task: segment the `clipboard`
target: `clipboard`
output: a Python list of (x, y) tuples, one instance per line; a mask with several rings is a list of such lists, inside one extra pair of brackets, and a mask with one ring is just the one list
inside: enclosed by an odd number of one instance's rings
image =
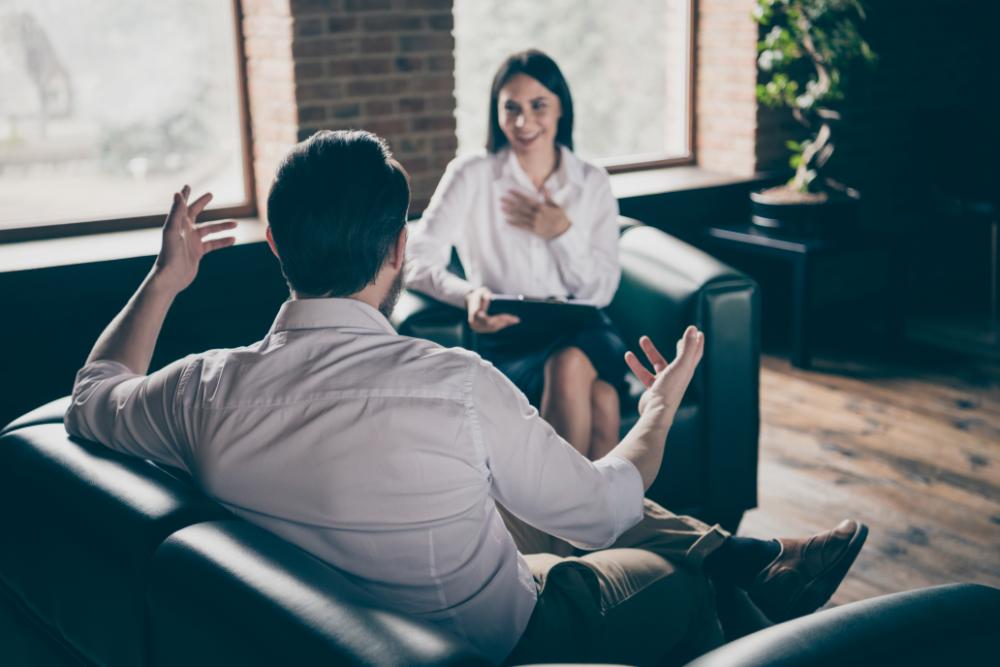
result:
[(521, 326), (527, 325), (533, 328), (542, 326), (549, 327), (574, 327), (581, 326), (597, 319), (599, 315), (599, 308), (591, 302), (560, 297), (528, 297), (523, 295), (493, 294), (486, 314), (493, 315), (504, 313), (516, 315), (521, 321)]

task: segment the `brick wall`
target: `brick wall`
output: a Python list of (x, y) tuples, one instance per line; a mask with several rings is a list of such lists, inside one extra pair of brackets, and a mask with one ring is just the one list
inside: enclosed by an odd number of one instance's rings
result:
[(758, 105), (755, 99), (757, 26), (751, 18), (755, 0), (701, 0), (697, 3), (696, 34), (695, 113), (695, 145), (698, 165), (710, 170), (737, 175), (751, 176), (757, 171), (756, 136), (758, 125)]
[(451, 0), (243, 0), (244, 24), (259, 200), (263, 202), (279, 156), (293, 143), (321, 129), (366, 129), (385, 137), (397, 157), (410, 173), (413, 198), (411, 212), (421, 212), (457, 146), (454, 115), (454, 44)]

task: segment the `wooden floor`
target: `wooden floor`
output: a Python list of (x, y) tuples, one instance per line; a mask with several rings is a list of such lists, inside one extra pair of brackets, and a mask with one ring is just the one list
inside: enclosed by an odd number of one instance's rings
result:
[(928, 351), (903, 362), (888, 363), (844, 361), (820, 362), (818, 371), (795, 370), (782, 358), (765, 356), (761, 374), (762, 425), (759, 476), (759, 508), (747, 513), (739, 532), (753, 536), (803, 536), (834, 526), (842, 517), (855, 517), (871, 527), (867, 544), (831, 604), (840, 604), (874, 595), (951, 582), (978, 582), (1000, 587), (1000, 363), (962, 359)]

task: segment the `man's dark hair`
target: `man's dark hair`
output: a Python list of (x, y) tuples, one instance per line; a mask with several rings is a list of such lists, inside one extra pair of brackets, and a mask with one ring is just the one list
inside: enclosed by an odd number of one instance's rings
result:
[(405, 225), (409, 201), (409, 186), (406, 174), (382, 139), (366, 131), (327, 131), (318, 132), (294, 147), (278, 168), (267, 202), (268, 220), (284, 275), (291, 289), (301, 296), (324, 297), (343, 297), (356, 293), (374, 281)]
[(501, 65), (495, 75), (491, 87), (489, 109), (489, 122), (486, 148), (488, 152), (495, 153), (509, 144), (500, 127), (498, 112), (498, 99), (501, 88), (516, 75), (523, 74), (535, 79), (559, 98), (561, 107), (561, 116), (557, 126), (556, 142), (573, 150), (573, 105), (568, 83), (553, 59), (539, 50), (530, 49), (510, 55)]

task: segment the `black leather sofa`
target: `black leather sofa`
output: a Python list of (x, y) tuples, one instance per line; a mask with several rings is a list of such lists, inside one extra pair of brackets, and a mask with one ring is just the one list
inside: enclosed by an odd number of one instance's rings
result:
[[(705, 351), (698, 372), (671, 429), (660, 475), (647, 495), (672, 510), (735, 530), (745, 510), (756, 506), (759, 417), (759, 292), (754, 280), (697, 249), (653, 227), (622, 216), (620, 223), (619, 253), (622, 270), (621, 283), (608, 311), (629, 345), (636, 350), (639, 336), (648, 334), (661, 349), (671, 350), (686, 326), (693, 323), (705, 332)], [(392, 316), (394, 326), (405, 335), (428, 338), (446, 346), (475, 347), (463, 311), (415, 292), (405, 291)], [(623, 407), (623, 431), (631, 427), (636, 418), (635, 401)], [(456, 257), (451, 270), (462, 273)]]
[[(0, 664), (11, 667), (106, 665), (165, 667), (183, 665), (486, 665), (488, 661), (434, 628), (388, 611), (366, 607), (344, 596), (337, 571), (275, 536), (234, 517), (200, 493), (183, 474), (113, 452), (100, 445), (71, 439), (61, 425), (66, 399), (41, 408), (3, 429), (0, 445)], [(699, 667), (746, 666), (988, 664), (997, 648), (1000, 590), (966, 583), (888, 596), (836, 608), (749, 634), (698, 659)]]

